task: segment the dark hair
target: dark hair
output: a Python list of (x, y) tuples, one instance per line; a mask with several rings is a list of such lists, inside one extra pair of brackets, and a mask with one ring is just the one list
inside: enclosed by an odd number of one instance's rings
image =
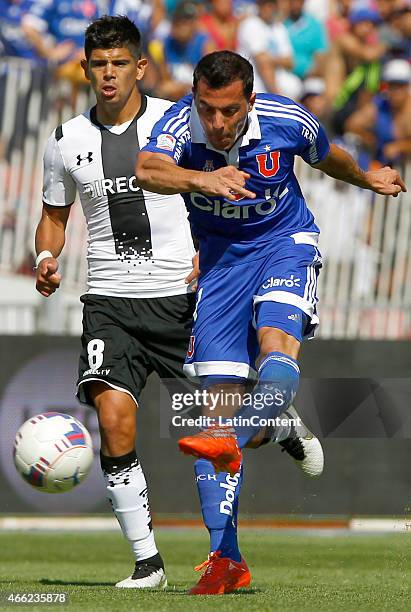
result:
[(172, 21), (188, 20), (192, 20), (198, 18), (198, 9), (196, 4), (189, 0), (184, 0), (178, 4), (175, 8), (172, 14)]
[(217, 51), (204, 56), (199, 62), (194, 70), (193, 81), (194, 92), (200, 79), (204, 79), (212, 89), (218, 89), (227, 86), (237, 80), (242, 81), (244, 94), (247, 100), (252, 96), (254, 80), (253, 68), (250, 62), (237, 53), (230, 51)]
[(91, 23), (87, 28), (85, 34), (85, 53), (87, 61), (90, 57), (93, 49), (107, 49), (127, 47), (136, 59), (141, 58), (141, 35), (139, 30), (134, 23), (127, 16), (110, 16), (106, 15)]

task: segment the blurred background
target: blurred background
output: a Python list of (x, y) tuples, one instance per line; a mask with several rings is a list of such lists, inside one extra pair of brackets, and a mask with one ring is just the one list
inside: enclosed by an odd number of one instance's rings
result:
[[(98, 449), (97, 425), (92, 411), (79, 407), (73, 396), (81, 322), (80, 296), (86, 289), (86, 231), (80, 205), (73, 206), (60, 266), (64, 279), (60, 290), (48, 301), (34, 291), (34, 230), (41, 213), (42, 157), (45, 141), (56, 125), (94, 104), (78, 63), (82, 56), (83, 34), (89, 22), (104, 14), (127, 14), (141, 30), (150, 66), (142, 86), (148, 94), (175, 100), (190, 90), (193, 67), (206, 52), (230, 48), (248, 57), (255, 67), (257, 91), (273, 92), (294, 98), (319, 117), (331, 139), (347, 149), (364, 169), (395, 165), (411, 187), (411, 0), (211, 0), (207, 2), (164, 0), (0, 0), (0, 483), (1, 489), (0, 514), (107, 512), (97, 460), (89, 484), (62, 496), (45, 496), (19, 481), (10, 457), (14, 433), (28, 416), (50, 409), (73, 412), (91, 429)], [(388, 199), (333, 180), (296, 160), (296, 172), (322, 232), (320, 246), (325, 261), (320, 280), (320, 339), (303, 349), (303, 375), (309, 378), (309, 390), (322, 379), (346, 379), (345, 395), (336, 384), (309, 403), (306, 386), (299, 395), (298, 407), (324, 440), (327, 464), (324, 476), (317, 482), (306, 482), (277, 447), (251, 453), (241, 509), (247, 516), (278, 515), (324, 515), (329, 516), (386, 515), (406, 522), (411, 512), (409, 377), (411, 362), (411, 194)], [(142, 399), (139, 449), (151, 487), (152, 507), (159, 515), (190, 516), (198, 512), (191, 461), (178, 455), (175, 441), (160, 439), (158, 380), (152, 378)], [(379, 428), (374, 423), (393, 406), (398, 407), (397, 421)], [(337, 409), (341, 417), (330, 429), (323, 417)], [(364, 380), (372, 392), (357, 395), (356, 379)], [(350, 422), (348, 429), (339, 427), (352, 412), (366, 416)], [(376, 387), (385, 391), (383, 406), (375, 393)], [(397, 379), (401, 381), (401, 393), (394, 399)], [(372, 415), (374, 425), (367, 430), (367, 415)], [(375, 398), (364, 408), (365, 397)]]

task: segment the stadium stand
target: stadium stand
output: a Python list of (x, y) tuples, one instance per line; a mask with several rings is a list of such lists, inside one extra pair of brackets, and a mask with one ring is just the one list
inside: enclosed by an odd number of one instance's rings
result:
[[(33, 34), (43, 1), (1, 1), (0, 43), (0, 333), (30, 334), (38, 331), (78, 335), (80, 331), (81, 306), (78, 297), (86, 288), (85, 229), (80, 205), (74, 205), (69, 223), (68, 240), (60, 260), (64, 280), (60, 293), (48, 301), (35, 294), (33, 276), (33, 233), (41, 211), (42, 155), (45, 142), (53, 127), (93, 104), (87, 85), (61, 71), (64, 40), (49, 29), (40, 46)], [(409, 192), (389, 199), (346, 185), (342, 185), (297, 161), (296, 169), (311, 207), (322, 230), (321, 242), (324, 264), (320, 285), (321, 315), (320, 338), (359, 338), (404, 339), (411, 337), (411, 204)], [(354, 154), (363, 168), (384, 161), (378, 153), (379, 130), (368, 139), (355, 121), (368, 106), (387, 104), (385, 74), (389, 83), (397, 83), (391, 61), (403, 61), (402, 76), (411, 59), (411, 3), (407, 0), (341, 0), (318, 2), (290, 0), (266, 0), (274, 5), (272, 27), (281, 22), (293, 33), (293, 25), (298, 19), (295, 5), (301, 5), (310, 23), (327, 32), (328, 42), (321, 47), (321, 61), (305, 68), (300, 101), (320, 116), (329, 134)], [(181, 5), (171, 1), (150, 3), (142, 0), (135, 3), (136, 20), (141, 20), (147, 50), (168, 49), (173, 21), (196, 6), (199, 41), (208, 32), (212, 44), (218, 47), (224, 34), (232, 47), (236, 43), (235, 26), (256, 13), (256, 3), (237, 0), (213, 0), (210, 5), (192, 2)], [(390, 110), (391, 136), (382, 145), (401, 141), (400, 149), (390, 162), (399, 166), (407, 184), (411, 184), (410, 138), (401, 130), (400, 113)], [(161, 70), (154, 63), (145, 85), (152, 95), (164, 94), (164, 74), (176, 72), (163, 51)], [(91, 18), (127, 4), (118, 2), (87, 2)], [(194, 54), (181, 40), (177, 55), (185, 60)], [(340, 67), (330, 77), (332, 66)], [(282, 80), (273, 78), (277, 88)]]

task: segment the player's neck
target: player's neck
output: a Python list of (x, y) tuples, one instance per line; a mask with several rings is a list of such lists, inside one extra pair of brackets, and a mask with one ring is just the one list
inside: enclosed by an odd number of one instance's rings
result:
[(97, 102), (96, 109), (96, 115), (97, 121), (103, 125), (120, 125), (132, 120), (140, 110), (141, 104), (141, 94), (136, 87), (132, 94), (128, 99), (126, 103), (121, 106), (116, 106), (112, 104), (106, 104), (102, 102)]

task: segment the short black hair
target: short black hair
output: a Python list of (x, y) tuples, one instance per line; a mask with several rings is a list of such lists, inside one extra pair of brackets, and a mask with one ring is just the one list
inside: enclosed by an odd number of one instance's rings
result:
[(249, 61), (235, 52), (225, 50), (223, 51), (218, 51), (205, 55), (198, 63), (194, 71), (193, 80), (194, 92), (200, 79), (204, 79), (212, 89), (218, 89), (226, 86), (238, 80), (242, 81), (244, 94), (247, 100), (250, 98), (253, 91), (254, 79), (253, 68)]
[(127, 47), (136, 59), (140, 59), (142, 49), (140, 32), (136, 25), (127, 16), (110, 16), (106, 15), (91, 23), (87, 28), (85, 34), (85, 51), (86, 59), (89, 60), (93, 49), (107, 49)]

